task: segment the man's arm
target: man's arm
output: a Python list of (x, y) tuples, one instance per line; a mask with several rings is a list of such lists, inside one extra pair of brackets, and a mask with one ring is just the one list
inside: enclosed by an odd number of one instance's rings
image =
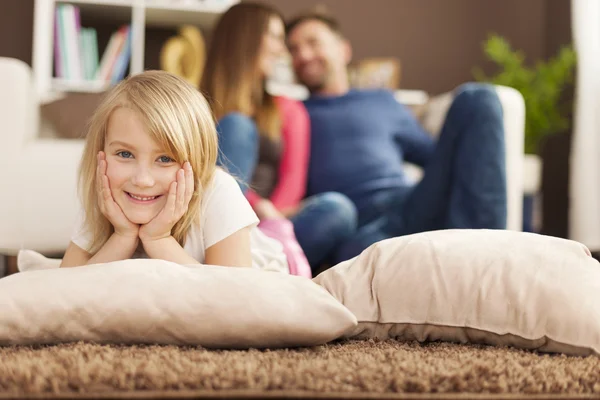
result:
[(392, 95), (392, 100), (394, 104), (391, 107), (394, 114), (395, 124), (396, 128), (394, 138), (398, 146), (400, 147), (406, 161), (421, 167), (426, 166), (431, 159), (433, 155), (436, 145), (434, 138), (424, 129), (411, 111), (404, 105), (398, 103)]

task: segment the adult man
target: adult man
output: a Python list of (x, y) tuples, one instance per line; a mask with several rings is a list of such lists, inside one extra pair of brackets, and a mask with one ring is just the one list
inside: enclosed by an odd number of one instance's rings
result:
[[(438, 140), (432, 139), (408, 109), (397, 102), (389, 91), (379, 90), (362, 91), (349, 89), (347, 66), (351, 57), (351, 46), (340, 32), (337, 22), (330, 17), (315, 13), (300, 16), (287, 23), (287, 40), (297, 77), (309, 90), (312, 96), (304, 102), (311, 118), (312, 134), (308, 194), (336, 191), (347, 195), (357, 206), (360, 227), (357, 234), (341, 248), (336, 257), (336, 262), (355, 256), (374, 242), (395, 236), (439, 229), (464, 228), (504, 229), (506, 225), (506, 189), (504, 131), (501, 104), (492, 86), (469, 83), (458, 88)], [(408, 179), (403, 166), (405, 160), (424, 167), (424, 178), (416, 185)]]

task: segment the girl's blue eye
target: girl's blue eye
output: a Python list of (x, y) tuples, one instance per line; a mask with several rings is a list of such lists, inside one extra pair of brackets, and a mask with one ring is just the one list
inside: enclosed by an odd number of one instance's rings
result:
[(133, 156), (131, 152), (127, 151), (120, 151), (116, 154), (120, 157), (125, 158), (131, 158)]
[(167, 156), (162, 156), (158, 158), (161, 163), (170, 163), (175, 161), (171, 158)]

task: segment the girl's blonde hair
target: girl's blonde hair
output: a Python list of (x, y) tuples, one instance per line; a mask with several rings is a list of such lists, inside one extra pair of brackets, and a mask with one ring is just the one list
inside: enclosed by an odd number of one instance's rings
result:
[(220, 18), (214, 30), (200, 87), (210, 102), (218, 120), (230, 112), (239, 112), (255, 118), (260, 132), (273, 139), (279, 139), (281, 130), (281, 121), (278, 109), (273, 97), (265, 89), (265, 80), (262, 74), (259, 63), (260, 50), (271, 19), (275, 17), (284, 21), (280, 13), (268, 5), (256, 3), (238, 3), (227, 10)]
[(99, 184), (96, 177), (97, 153), (104, 150), (109, 118), (117, 108), (124, 107), (136, 112), (144, 124), (147, 132), (157, 144), (179, 163), (190, 162), (194, 175), (194, 192), (186, 213), (174, 226), (172, 232), (173, 237), (183, 246), (189, 228), (200, 216), (201, 192), (210, 182), (215, 171), (218, 151), (218, 144), (214, 118), (208, 103), (201, 93), (183, 79), (163, 71), (147, 71), (123, 80), (106, 95), (91, 119), (79, 171), (79, 193), (85, 214), (84, 225), (92, 237), (90, 252), (94, 254), (104, 245), (114, 231), (113, 226), (100, 211), (97, 190)]

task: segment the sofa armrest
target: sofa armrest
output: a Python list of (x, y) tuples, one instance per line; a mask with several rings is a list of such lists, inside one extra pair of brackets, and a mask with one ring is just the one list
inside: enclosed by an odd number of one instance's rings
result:
[(0, 119), (2, 123), (3, 131), (0, 135), (0, 147), (6, 151), (0, 159), (0, 184), (2, 188), (0, 199), (0, 254), (16, 255), (20, 249), (25, 248), (47, 253), (56, 253), (64, 251), (69, 243), (78, 208), (76, 191), (77, 169), (83, 149), (83, 140), (40, 139), (38, 134), (39, 130), (39, 108), (36, 98), (30, 66), (18, 60), (0, 57), (0, 82), (3, 89), (0, 95)]
[(524, 186), (524, 169), (523, 165), (524, 161), (525, 125), (525, 104), (522, 94), (516, 89), (504, 86), (496, 86), (496, 90), (503, 107), (505, 132), (506, 162), (507, 190), (508, 213), (507, 220), (507, 229), (519, 231), (522, 230)]
[[(515, 89), (504, 86), (495, 86), (499, 98), (503, 108), (505, 133), (507, 189), (507, 230), (522, 230), (523, 197), (524, 190), (523, 183), (524, 136), (525, 124), (525, 107), (524, 100), (520, 92)], [(441, 130), (448, 110), (453, 100), (452, 91), (431, 98), (427, 105), (427, 109), (421, 121), (425, 129), (436, 137)], [(416, 180), (421, 179), (422, 171), (417, 167), (407, 164), (407, 170), (411, 177)]]
[(0, 121), (2, 121), (2, 133), (0, 133), (0, 148), (13, 150), (18, 147), (22, 147), (26, 142), (36, 138), (39, 117), (39, 111), (36, 100), (35, 88), (30, 67), (22, 61), (12, 58), (0, 57), (0, 86), (2, 90), (0, 97)]

